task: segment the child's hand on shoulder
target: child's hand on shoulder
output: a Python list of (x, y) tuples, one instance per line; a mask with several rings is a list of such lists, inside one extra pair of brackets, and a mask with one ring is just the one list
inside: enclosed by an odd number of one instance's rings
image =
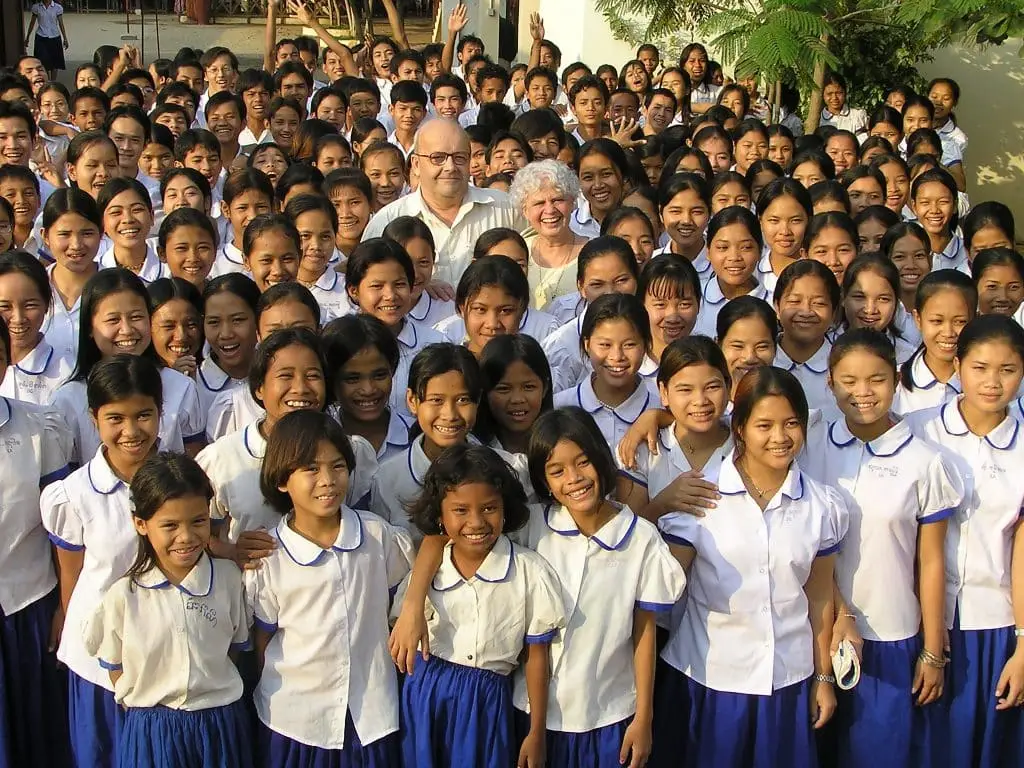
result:
[(239, 567), (246, 570), (258, 569), (261, 565), (260, 560), (270, 555), (276, 547), (276, 542), (270, 534), (263, 530), (253, 530), (241, 533), (235, 547), (235, 560)]
[(538, 731), (531, 730), (525, 738), (521, 746), (517, 763), (517, 768), (541, 768), (545, 765), (546, 757), (546, 734), (542, 728)]

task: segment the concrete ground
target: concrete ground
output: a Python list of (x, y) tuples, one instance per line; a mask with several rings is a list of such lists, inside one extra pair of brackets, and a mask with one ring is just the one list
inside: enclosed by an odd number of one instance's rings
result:
[[(126, 15), (100, 12), (76, 13), (65, 13), (64, 20), (70, 43), (66, 56), (67, 71), (58, 79), (68, 84), (77, 66), (90, 61), (96, 48), (106, 44), (119, 46), (125, 44), (124, 37), (130, 35), (138, 39), (131, 42), (141, 49), (145, 64), (159, 57), (171, 58), (182, 46), (204, 49), (217, 45), (228, 47), (239, 57), (242, 68), (261, 65), (262, 59), (264, 23), (263, 18), (255, 18), (250, 22), (243, 18), (227, 18), (210, 25), (181, 24), (176, 16), (147, 14), (143, 25), (137, 16), (132, 16), (126, 26)], [(432, 22), (429, 18), (413, 17), (406, 20), (407, 33), (413, 45), (418, 46), (430, 41)], [(302, 34), (302, 27), (278, 23), (278, 38)], [(388, 30), (386, 19), (374, 19), (375, 30), (382, 31)], [(25, 25), (27, 30), (30, 15), (26, 12)]]

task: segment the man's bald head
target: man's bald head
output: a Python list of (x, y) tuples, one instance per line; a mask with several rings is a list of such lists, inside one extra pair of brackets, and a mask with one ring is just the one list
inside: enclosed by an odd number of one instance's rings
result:
[[(411, 171), (419, 177), (419, 189), (424, 199), (433, 206), (444, 208), (459, 205), (469, 190), (469, 163), (471, 148), (469, 136), (463, 128), (453, 121), (435, 119), (427, 122), (420, 127), (414, 139)], [(437, 166), (430, 158), (431, 154), (444, 156), (444, 162)]]
[(457, 122), (445, 120), (428, 120), (421, 125), (414, 138), (413, 152), (425, 154), (438, 151), (455, 151), (454, 149), (440, 148), (440, 145), (456, 145), (470, 151), (470, 141), (467, 133)]

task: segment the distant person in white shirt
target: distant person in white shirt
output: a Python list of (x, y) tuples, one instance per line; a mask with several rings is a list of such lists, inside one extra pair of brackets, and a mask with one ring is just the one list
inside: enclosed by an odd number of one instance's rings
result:
[(155, 755), (174, 742), (175, 759), (159, 761), (166, 766), (216, 765), (240, 768), (253, 764), (248, 711), (243, 702), (243, 683), (231, 655), (247, 645), (250, 620), (243, 593), (241, 571), (231, 560), (212, 560), (206, 551), (211, 535), (209, 504), (213, 494), (209, 481), (193, 459), (171, 452), (152, 455), (131, 479), (130, 497), (137, 553), (129, 572), (113, 584), (85, 625), (85, 648), (108, 673), (117, 703), (126, 711), (115, 749), (119, 765), (153, 765)]

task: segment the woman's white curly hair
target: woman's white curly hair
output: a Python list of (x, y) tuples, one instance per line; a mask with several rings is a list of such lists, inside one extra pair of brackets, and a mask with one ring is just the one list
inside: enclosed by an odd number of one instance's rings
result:
[(516, 207), (523, 211), (526, 202), (531, 196), (545, 188), (552, 187), (572, 202), (574, 209), (580, 193), (580, 185), (577, 177), (570, 168), (558, 160), (541, 160), (532, 162), (517, 171), (509, 191), (509, 196)]

